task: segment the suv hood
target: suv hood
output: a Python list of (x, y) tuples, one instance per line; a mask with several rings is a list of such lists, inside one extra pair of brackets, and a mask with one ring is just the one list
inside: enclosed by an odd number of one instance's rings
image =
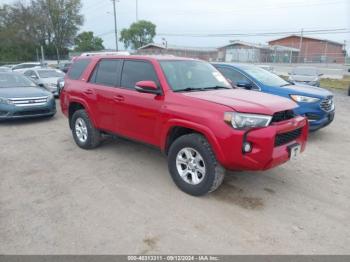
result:
[(255, 91), (250, 91), (238, 89), (228, 89), (226, 90), (219, 90), (207, 91), (191, 92), (183, 93), (184, 95), (208, 101), (219, 104), (225, 105), (229, 107), (238, 112), (249, 113), (272, 115), (277, 112), (296, 108), (297, 104), (290, 99), (289, 99)]
[(325, 89), (319, 87), (315, 87), (308, 85), (302, 85), (294, 84), (296, 85), (291, 85), (280, 87), (270, 87), (270, 89), (275, 89), (277, 93), (278, 92), (280, 93), (281, 91), (287, 95), (301, 95), (319, 98), (323, 99), (329, 96), (333, 96), (333, 94), (329, 91)]
[(10, 88), (0, 88), (0, 97), (7, 98), (19, 98), (34, 97), (45, 96), (49, 96), (51, 93), (41, 88), (37, 87), (12, 87)]

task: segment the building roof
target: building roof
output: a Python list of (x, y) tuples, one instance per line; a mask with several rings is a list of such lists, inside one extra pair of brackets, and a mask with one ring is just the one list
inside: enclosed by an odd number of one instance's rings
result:
[[(326, 39), (317, 38), (315, 37), (303, 36), (303, 39), (308, 39), (320, 41), (331, 43), (337, 45), (343, 46), (345, 44), (341, 43), (334, 41)], [(300, 35), (293, 34), (285, 37), (284, 37), (272, 40), (269, 41), (269, 43), (281, 40), (292, 37), (296, 37), (300, 38), (302, 36)]]
[(138, 48), (138, 50), (140, 50), (145, 49), (150, 47), (154, 47), (162, 49), (177, 50), (193, 51), (208, 52), (216, 52), (217, 50), (217, 48), (207, 47), (190, 47), (186, 46), (170, 45), (169, 44), (165, 47), (163, 44), (155, 43), (151, 43)]
[(289, 47), (278, 45), (267, 45), (251, 43), (238, 40), (233, 40), (235, 41), (230, 41), (230, 44), (223, 46), (220, 48), (225, 48), (236, 45), (241, 45), (250, 47), (258, 49), (273, 50), (282, 51), (286, 51), (299, 52), (300, 50), (296, 48)]
[(255, 48), (262, 49), (269, 49), (269, 46), (267, 45), (265, 45), (253, 43), (246, 42), (238, 40), (234, 40), (230, 41), (230, 43), (226, 45), (221, 47), (222, 48), (224, 48), (235, 45), (241, 45)]

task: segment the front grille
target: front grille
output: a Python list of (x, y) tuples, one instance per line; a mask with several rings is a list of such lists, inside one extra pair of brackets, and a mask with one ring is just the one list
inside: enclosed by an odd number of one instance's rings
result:
[(275, 147), (283, 145), (293, 141), (294, 140), (300, 137), (300, 136), (302, 132), (302, 128), (298, 128), (300, 129), (296, 129), (292, 131), (290, 131), (285, 133), (277, 134), (275, 138)]
[(274, 122), (279, 122), (291, 119), (295, 117), (295, 115), (293, 111), (291, 110), (284, 110), (286, 111), (281, 111), (274, 114), (271, 122), (273, 123)]
[(332, 96), (328, 96), (328, 97), (322, 100), (320, 104), (321, 109), (327, 112), (331, 111), (332, 110), (333, 110), (334, 105), (333, 98)]
[(17, 116), (21, 116), (38, 115), (46, 114), (50, 113), (50, 110), (46, 110), (45, 109), (41, 110), (36, 110), (20, 111), (16, 112), (12, 115)]
[(27, 106), (35, 106), (42, 105), (46, 104), (48, 97), (46, 96), (42, 97), (37, 97), (19, 98), (9, 98), (9, 99), (14, 105), (22, 107)]

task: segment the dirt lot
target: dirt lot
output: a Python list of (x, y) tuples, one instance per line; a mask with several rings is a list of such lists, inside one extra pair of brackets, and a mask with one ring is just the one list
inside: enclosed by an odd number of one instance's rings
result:
[(158, 253), (253, 254), (350, 254), (350, 117), (350, 98), (337, 91), (336, 100), (337, 109), (335, 122), (330, 126), (310, 136), (307, 150), (297, 162), (289, 163), (267, 172), (252, 172), (228, 173), (223, 185), (217, 192), (205, 197), (197, 198), (186, 195), (177, 189), (168, 173), (165, 157), (155, 149), (125, 140), (110, 141), (94, 151), (83, 151), (74, 144), (67, 122), (60, 112), (51, 120), (42, 120), (0, 123), (0, 254), (154, 254)]

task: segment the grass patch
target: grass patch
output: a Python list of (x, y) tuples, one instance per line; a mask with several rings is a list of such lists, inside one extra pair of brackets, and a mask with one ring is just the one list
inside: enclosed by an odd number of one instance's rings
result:
[(341, 79), (331, 79), (327, 78), (321, 79), (320, 85), (322, 86), (320, 87), (331, 88), (347, 90), (350, 86), (350, 76), (345, 76)]
[[(341, 79), (335, 79), (325, 78), (321, 78), (320, 86), (326, 88), (332, 88), (346, 90), (350, 87), (350, 76), (348, 75), (346, 76), (345, 76)], [(281, 76), (283, 79), (288, 80), (288, 76)]]

